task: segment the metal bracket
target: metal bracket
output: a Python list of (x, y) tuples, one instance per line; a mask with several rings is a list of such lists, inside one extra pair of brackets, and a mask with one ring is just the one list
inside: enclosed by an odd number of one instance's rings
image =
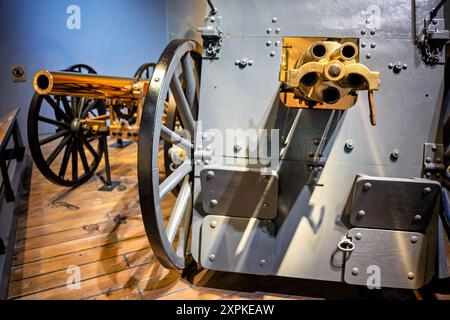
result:
[(222, 16), (211, 15), (206, 18), (203, 27), (200, 27), (196, 30), (201, 33), (202, 38), (204, 41), (203, 59), (218, 59), (217, 56), (220, 51), (222, 47), (222, 40), (223, 32), (221, 31), (222, 25)]
[(419, 37), (418, 42), (419, 48), (423, 57), (423, 60), (428, 64), (433, 65), (437, 63), (441, 60), (443, 56), (442, 52), (445, 45), (450, 38), (450, 31), (445, 29), (445, 20), (443, 19), (434, 18), (430, 21), (428, 17), (424, 22), (424, 27), (422, 33)]
[(439, 180), (441, 178), (442, 174), (445, 170), (444, 160), (444, 147), (442, 144), (430, 143), (425, 143), (424, 148), (424, 171), (423, 173), (425, 178), (430, 179), (435, 178)]

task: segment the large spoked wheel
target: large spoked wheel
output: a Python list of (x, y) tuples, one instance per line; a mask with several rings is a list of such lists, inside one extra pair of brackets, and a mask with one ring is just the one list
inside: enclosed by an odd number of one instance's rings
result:
[[(189, 237), (192, 214), (193, 152), (193, 144), (200, 78), (201, 54), (200, 46), (193, 40), (174, 40), (165, 49), (154, 71), (144, 105), (139, 136), (138, 159), (138, 174), (140, 203), (145, 227), (153, 252), (164, 267), (175, 269), (186, 269), (192, 260), (189, 250)], [(163, 143), (169, 143), (178, 150), (182, 161), (172, 167), (169, 175), (160, 174), (158, 163), (163, 158), (157, 156), (163, 150)], [(173, 96), (175, 103), (173, 114), (178, 114), (180, 121), (180, 126), (187, 132), (183, 135), (179, 134), (180, 130), (175, 131), (168, 127), (163, 119), (169, 92)], [(174, 197), (170, 192), (181, 185), (175, 203), (170, 209), (163, 202), (166, 197)], [(165, 177), (164, 181), (159, 181), (161, 176)]]
[[(38, 169), (47, 179), (56, 184), (67, 187), (76, 187), (86, 182), (93, 176), (101, 161), (104, 149), (104, 140), (95, 135), (89, 129), (83, 128), (82, 120), (97, 117), (106, 113), (106, 109), (102, 100), (62, 96), (41, 95), (35, 92), (29, 109), (27, 126), (29, 147), (34, 161)], [(90, 66), (77, 65), (65, 70), (74, 72), (96, 73)]]
[(134, 75), (134, 78), (141, 80), (150, 79), (152, 75), (154, 69), (156, 65), (155, 63), (145, 63), (138, 68)]

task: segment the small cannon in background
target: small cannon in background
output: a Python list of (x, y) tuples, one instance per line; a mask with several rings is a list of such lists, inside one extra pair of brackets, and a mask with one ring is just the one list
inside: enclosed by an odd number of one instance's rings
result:
[[(68, 187), (76, 187), (91, 179), (105, 154), (107, 176), (105, 190), (114, 188), (110, 175), (108, 152), (105, 137), (110, 136), (118, 139), (137, 140), (139, 129), (139, 121), (142, 108), (142, 100), (145, 95), (154, 66), (154, 63), (146, 63), (139, 67), (133, 78), (106, 77), (97, 75), (94, 69), (86, 65), (75, 65), (61, 72), (52, 72), (44, 70), (37, 73), (34, 79), (34, 85), (36, 92), (32, 100), (28, 117), (28, 139), (31, 152), (37, 167), (46, 178), (57, 184)], [(44, 149), (53, 142), (58, 142), (55, 147), (50, 150)]]

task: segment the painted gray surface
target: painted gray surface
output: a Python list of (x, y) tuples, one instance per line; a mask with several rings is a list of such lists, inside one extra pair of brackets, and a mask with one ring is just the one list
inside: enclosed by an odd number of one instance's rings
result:
[[(32, 79), (35, 73), (41, 69), (60, 70), (77, 63), (89, 64), (101, 74), (130, 77), (143, 62), (156, 62), (167, 42), (167, 16), (165, 0), (112, 0), (108, 1), (98, 0), (79, 0), (75, 2), (54, 0), (33, 1), (29, 0), (1, 0), (0, 5), (0, 19), (2, 27), (0, 29), (0, 96), (1, 100), (0, 116), (20, 106), (19, 123), (23, 136), (26, 137), (26, 120), (28, 109), (33, 93)], [(67, 15), (66, 10), (71, 3), (81, 7), (81, 30), (67, 30), (66, 25)], [(26, 68), (27, 81), (23, 83), (13, 83), (9, 69), (14, 65), (22, 65)]]
[[(285, 1), (276, 3), (267, 0), (249, 1), (215, 0), (223, 21), (223, 47), (216, 60), (203, 62), (199, 117), (204, 130), (215, 128), (224, 133), (225, 129), (279, 128), (281, 132), (292, 132), (292, 138), (284, 151), (284, 157), (277, 168), (280, 184), (276, 230), (271, 247), (275, 254), (271, 274), (290, 277), (338, 281), (343, 279), (342, 254), (337, 251), (337, 244), (349, 230), (342, 220), (354, 181), (358, 174), (396, 178), (420, 177), (422, 173), (424, 143), (442, 140), (437, 134), (444, 82), (444, 65), (430, 67), (424, 64), (413, 42), (412, 13), (411, 1), (334, 1)], [(281, 40), (283, 36), (340, 37), (358, 37), (360, 42), (375, 43), (376, 47), (361, 47), (360, 62), (381, 74), (381, 89), (374, 94), (378, 121), (377, 127), (370, 126), (367, 92), (360, 92), (357, 104), (345, 113), (313, 110), (290, 111), (279, 104), (277, 95), (279, 84), (278, 77), (281, 47), (266, 46), (266, 40)], [(203, 249), (223, 242), (228, 231), (206, 238), (202, 232), (202, 224), (207, 214), (196, 204), (193, 219), (193, 255), (196, 260), (204, 262)], [(316, 187), (307, 184), (308, 153), (311, 139), (323, 138), (323, 156), (327, 161)], [(245, 166), (249, 162), (246, 141), (243, 141), (243, 148), (237, 155), (231, 143), (223, 151), (214, 149), (212, 163), (222, 163), (224, 158), (237, 158), (238, 165)], [(373, 36), (365, 26), (368, 6), (378, 4), (382, 15), (380, 27)], [(417, 1), (417, 20), (423, 22), (424, 8), (431, 8), (435, 1)], [(388, 64), (397, 61), (408, 64), (408, 68), (397, 74), (388, 69)], [(240, 272), (254, 273), (259, 266), (241, 261)], [(244, 57), (254, 60), (254, 65), (240, 68), (234, 62)], [(434, 238), (436, 234), (437, 220), (433, 218), (426, 237)], [(194, 185), (194, 196), (201, 200), (201, 186), (197, 178)], [(353, 140), (355, 147), (350, 153), (344, 146), (349, 139)], [(400, 157), (395, 161), (390, 158), (393, 149), (400, 149)], [(235, 271), (228, 262), (227, 266), (213, 265), (220, 270)], [(431, 262), (423, 276), (429, 278), (434, 269)], [(196, 165), (195, 174), (207, 169), (208, 165)], [(258, 245), (250, 238), (246, 238), (248, 248)], [(428, 249), (431, 256), (434, 248), (429, 243)], [(231, 242), (228, 251), (232, 256), (233, 248)], [(240, 232), (243, 237), (246, 229), (243, 225)], [(280, 35), (272, 32), (281, 27)], [(272, 23), (272, 17), (278, 17), (277, 23)], [(202, 148), (209, 142), (202, 141)], [(272, 50), (276, 56), (269, 56)], [(331, 123), (329, 130), (324, 129)]]
[(168, 23), (169, 39), (175, 39), (186, 38), (195, 40), (201, 43), (201, 38), (196, 28), (202, 25), (206, 6), (206, 0), (167, 0), (168, 16)]

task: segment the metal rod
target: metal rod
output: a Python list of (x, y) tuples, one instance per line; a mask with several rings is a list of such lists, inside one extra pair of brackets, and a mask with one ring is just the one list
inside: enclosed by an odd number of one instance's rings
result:
[(192, 111), (194, 106), (195, 100), (196, 86), (196, 82), (193, 70), (190, 53), (189, 53), (187, 54), (186, 54), (182, 61), (183, 76), (184, 76), (186, 87), (186, 98), (191, 109)]
[(187, 151), (192, 150), (194, 147), (192, 143), (175, 132), (166, 127), (166, 126), (162, 125), (161, 130), (161, 137), (168, 142), (176, 145), (181, 147)]
[(185, 96), (181, 85), (177, 77), (175, 76), (171, 80), (170, 88), (174, 97), (181, 120), (183, 125), (191, 134), (192, 137), (194, 133), (195, 123), (189, 104)]

